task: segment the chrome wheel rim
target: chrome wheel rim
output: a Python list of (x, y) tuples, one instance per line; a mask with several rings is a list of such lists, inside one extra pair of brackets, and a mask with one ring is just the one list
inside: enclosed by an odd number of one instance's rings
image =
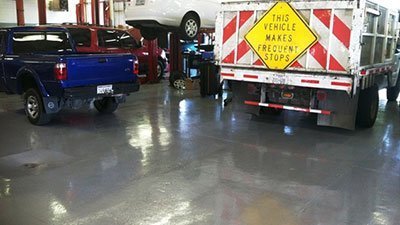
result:
[(191, 19), (187, 20), (187, 21), (185, 25), (185, 31), (188, 36), (192, 38), (192, 37), (196, 37), (194, 36), (196, 35), (198, 31), (198, 27), (196, 21), (194, 19)]
[(26, 103), (27, 105), (27, 112), (30, 117), (34, 119), (36, 119), (38, 117), (39, 113), (39, 103), (36, 97), (34, 96), (29, 96)]
[(183, 89), (181, 90), (185, 89), (185, 81), (183, 79), (179, 79), (175, 81), (174, 82), (174, 87), (177, 89)]

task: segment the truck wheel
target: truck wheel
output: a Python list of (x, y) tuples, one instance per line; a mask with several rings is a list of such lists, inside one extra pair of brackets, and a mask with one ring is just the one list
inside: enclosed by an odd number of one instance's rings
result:
[(108, 113), (113, 113), (118, 107), (119, 103), (116, 102), (114, 97), (104, 97), (103, 99), (99, 100), (95, 100), (94, 103), (95, 108), (101, 113), (110, 114)]
[(180, 29), (181, 29), (182, 36), (181, 38), (185, 40), (192, 40), (196, 38), (198, 34), (200, 27), (200, 22), (198, 18), (195, 14), (191, 13), (189, 14), (188, 14), (183, 18)]
[(396, 101), (398, 97), (400, 90), (400, 73), (399, 76), (396, 82), (396, 85), (393, 87), (388, 87), (387, 90), (387, 100), (390, 101)]
[(157, 68), (157, 76), (158, 80), (161, 80), (163, 78), (164, 74), (164, 68), (163, 63), (159, 60), (158, 59)]
[(36, 125), (43, 125), (49, 123), (51, 120), (51, 115), (46, 113), (44, 108), (43, 101), (41, 96), (36, 89), (32, 88), (30, 88), (25, 92), (24, 97), (24, 104), (25, 112), (29, 121), (33, 124)]
[(369, 128), (373, 126), (375, 122), (377, 117), (379, 100), (378, 89), (378, 87), (379, 86), (375, 85), (367, 89), (361, 91), (360, 93), (357, 112), (356, 122), (357, 126), (365, 128)]

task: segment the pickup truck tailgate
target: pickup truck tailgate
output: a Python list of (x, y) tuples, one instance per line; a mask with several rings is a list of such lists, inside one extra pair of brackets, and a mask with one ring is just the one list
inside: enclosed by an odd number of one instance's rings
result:
[(83, 86), (90, 86), (102, 84), (125, 82), (136, 82), (137, 76), (133, 72), (134, 68), (134, 60), (131, 54), (100, 54), (86, 55), (83, 58), (82, 55), (70, 56), (66, 57), (67, 70), (68, 76), (67, 80), (62, 81), (62, 87), (67, 88)]

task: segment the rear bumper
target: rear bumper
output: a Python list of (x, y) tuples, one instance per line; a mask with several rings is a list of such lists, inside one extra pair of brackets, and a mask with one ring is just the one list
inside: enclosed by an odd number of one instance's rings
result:
[(112, 93), (106, 94), (97, 94), (97, 85), (80, 87), (68, 88), (63, 89), (63, 93), (59, 95), (49, 96), (44, 96), (43, 101), (46, 112), (47, 113), (51, 114), (59, 112), (62, 108), (66, 107), (70, 107), (75, 109), (79, 108), (84, 104), (90, 102), (94, 99), (100, 99), (104, 97), (114, 97), (120, 103), (125, 102), (125, 96), (130, 93), (138, 91), (140, 87), (140, 83), (136, 82), (134, 83), (122, 83), (112, 84)]
[(64, 89), (64, 92), (63, 97), (66, 98), (79, 98), (83, 99), (92, 98), (99, 98), (108, 96), (112, 96), (124, 94), (127, 94), (138, 91), (140, 88), (140, 84), (137, 82), (133, 83), (122, 83), (112, 84), (113, 86), (113, 92), (109, 94), (97, 94), (97, 85), (93, 86), (77, 87)]
[(225, 80), (242, 81), (248, 82), (263, 83), (275, 85), (283, 85), (321, 89), (333, 90), (342, 91), (346, 91), (350, 96), (354, 88), (355, 84), (354, 77), (348, 75), (342, 74), (322, 74), (315, 72), (312, 73), (308, 72), (309, 73), (298, 71), (275, 71), (262, 69), (260, 70), (244, 68), (235, 68), (226, 66), (222, 66), (221, 71), (221, 78)]

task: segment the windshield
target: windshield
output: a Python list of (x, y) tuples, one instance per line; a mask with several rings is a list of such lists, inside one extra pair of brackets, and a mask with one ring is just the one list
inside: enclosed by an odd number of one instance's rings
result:
[(49, 53), (72, 52), (73, 50), (70, 44), (68, 37), (66, 33), (61, 31), (41, 31), (35, 32), (30, 31), (28, 32), (14, 32), (13, 37), (13, 54), (32, 53)]

